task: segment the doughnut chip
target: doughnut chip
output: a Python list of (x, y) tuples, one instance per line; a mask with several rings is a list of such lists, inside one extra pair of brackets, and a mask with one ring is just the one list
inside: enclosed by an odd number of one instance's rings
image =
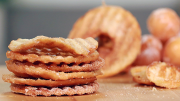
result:
[(57, 95), (55, 96), (68, 95), (73, 95), (77, 94), (75, 95), (89, 94), (94, 93), (99, 87), (98, 83), (94, 82), (95, 83), (91, 83), (86, 85), (87, 84), (83, 85), (78, 85), (80, 86), (76, 85), (71, 87), (60, 87), (62, 88), (56, 87), (36, 87), (21, 85), (15, 84), (11, 84), (11, 86), (10, 87), (13, 92), (18, 93), (22, 93), (26, 95), (35, 96), (41, 95), (46, 96)]
[(153, 83), (147, 78), (146, 73), (147, 66), (138, 66), (131, 68), (131, 72), (130, 70), (132, 77), (133, 75), (133, 80), (138, 83), (140, 84), (153, 85), (155, 84)]
[(104, 74), (97, 77), (107, 77), (115, 75), (125, 70), (126, 68), (127, 67), (133, 63), (136, 57), (140, 51), (141, 45), (141, 30), (139, 26), (139, 24), (135, 17), (128, 11), (120, 7), (116, 6), (113, 6), (103, 5), (101, 6), (90, 10), (76, 21), (68, 37), (69, 38), (85, 38), (89, 37), (98, 38), (99, 44), (98, 51), (100, 55), (104, 60), (105, 58), (105, 64), (102, 68)]
[(99, 54), (96, 50), (95, 52), (90, 54), (86, 56), (81, 56), (77, 55), (77, 56), (72, 55), (66, 56), (58, 55), (60, 56), (53, 55), (55, 56), (45, 55), (40, 55), (40, 56), (36, 54), (24, 54), (11, 51), (7, 51), (6, 54), (7, 58), (13, 59), (13, 60), (15, 59), (21, 61), (26, 60), (33, 63), (37, 61), (44, 62), (42, 63), (47, 63), (51, 62), (56, 64), (60, 64), (62, 62), (69, 64), (70, 63), (74, 63), (78, 64), (83, 63), (89, 63), (90, 61), (94, 61), (98, 59), (99, 55)]
[(20, 39), (11, 41), (10, 45), (8, 46), (10, 50), (16, 52), (21, 52), (19, 53), (29, 50), (27, 49), (36, 48), (42, 48), (40, 47), (47, 48), (52, 48), (57, 47), (61, 49), (63, 51), (72, 53), (76, 55), (83, 55), (85, 56), (89, 54), (89, 53), (93, 53), (97, 48), (98, 46), (98, 42), (94, 39), (90, 37), (85, 39), (75, 38), (77, 39), (66, 39), (59, 37), (61, 38), (51, 38), (44, 36), (38, 36), (32, 39)]
[(180, 87), (180, 68), (164, 62), (155, 62), (153, 63), (149, 66), (148, 67), (146, 73), (147, 71), (147, 77), (151, 82), (156, 83), (154, 84), (161, 87), (172, 88), (176, 88)]
[(99, 58), (99, 59), (93, 62), (89, 63), (85, 64), (87, 63), (76, 64), (70, 63), (72, 64), (64, 64), (66, 63), (58, 64), (59, 65), (51, 63), (46, 64), (39, 62), (32, 63), (30, 62), (25, 61), (21, 62), (16, 60), (9, 60), (5, 62), (9, 65), (21, 65), (21, 66), (23, 65), (32, 66), (36, 68), (40, 67), (41, 68), (45, 69), (46, 70), (50, 70), (58, 72), (79, 72), (83, 71), (84, 72), (88, 72), (98, 70), (104, 65), (104, 60), (101, 58)]
[[(90, 78), (95, 76), (100, 75), (102, 74), (101, 70), (94, 71), (88, 72), (67, 72), (69, 73), (62, 72), (58, 72), (50, 70), (47, 70), (40, 67), (29, 66), (24, 63), (25, 64), (21, 63), (23, 64), (17, 64), (13, 62), (12, 63), (8, 62), (11, 60), (7, 60), (9, 61), (6, 61), (6, 65), (9, 71), (13, 72), (17, 74), (19, 73), (19, 74), (24, 74), (24, 75), (27, 74), (25, 77), (28, 77), (29, 74), (31, 76), (29, 77), (42, 78), (56, 80), (66, 80), (76, 78)], [(21, 76), (22, 77), (24, 76), (22, 75)], [(17, 75), (19, 76), (20, 76), (20, 75)]]
[(55, 87), (70, 86), (75, 85), (86, 84), (94, 82), (96, 79), (96, 77), (88, 78), (82, 79), (84, 78), (72, 79), (68, 80), (54, 81), (50, 79), (46, 80), (46, 79), (37, 78), (39, 79), (31, 78), (22, 78), (18, 77), (13, 74), (7, 74), (3, 75), (2, 79), (6, 82), (13, 83), (21, 85), (25, 85), (36, 86), (42, 86), (51, 87)]

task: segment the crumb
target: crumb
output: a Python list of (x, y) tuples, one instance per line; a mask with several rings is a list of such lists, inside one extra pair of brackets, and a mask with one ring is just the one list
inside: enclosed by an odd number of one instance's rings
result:
[(153, 86), (152, 91), (156, 91), (158, 90), (154, 87)]

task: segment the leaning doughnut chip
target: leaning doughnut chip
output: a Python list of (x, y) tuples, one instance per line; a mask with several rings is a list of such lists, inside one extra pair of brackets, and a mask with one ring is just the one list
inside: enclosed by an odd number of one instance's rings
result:
[(75, 64), (84, 63), (89, 63), (90, 61), (94, 61), (98, 59), (99, 55), (100, 54), (96, 51), (86, 56), (72, 55), (66, 56), (68, 55), (56, 55), (52, 56), (48, 55), (34, 54), (24, 54), (11, 51), (7, 51), (6, 54), (7, 58), (14, 59), (21, 61), (26, 60), (33, 63), (37, 61), (44, 62), (42, 63), (47, 63), (51, 62), (57, 64), (58, 64), (62, 62), (69, 64), (70, 63), (77, 63)]
[(153, 85), (155, 84), (153, 83), (147, 78), (146, 73), (147, 66), (135, 66), (137, 67), (133, 67), (130, 72), (131, 72), (132, 77), (133, 75), (133, 80), (138, 83), (140, 84)]
[(168, 64), (164, 62), (156, 62), (152, 63), (149, 67), (148, 65), (147, 72), (147, 77), (151, 82), (156, 83), (154, 84), (161, 87), (172, 88), (176, 88), (180, 87), (180, 68), (177, 67), (170, 64)]
[(22, 78), (18, 77), (13, 74), (6, 74), (4, 75), (3, 75), (2, 79), (6, 82), (18, 84), (23, 85), (38, 86), (54, 87), (70, 86), (75, 85), (86, 84), (94, 82), (96, 79), (96, 77), (88, 78), (84, 78), (86, 79), (81, 78), (66, 80), (54, 81), (50, 79), (48, 80), (43, 79), (39, 78), (38, 79), (30, 78)]
[(69, 52), (77, 55), (88, 55), (88, 54), (93, 52), (97, 49), (98, 45), (98, 42), (92, 38), (91, 37), (84, 39), (77, 38), (75, 39), (66, 39), (59, 37), (61, 38), (51, 38), (44, 36), (38, 36), (32, 39), (20, 39), (11, 41), (10, 45), (8, 46), (11, 51), (18, 52), (23, 52), (29, 49), (34, 48), (39, 48), (43, 47), (52, 48), (57, 47), (61, 49), (63, 51)]
[(94, 93), (99, 87), (98, 83), (94, 82), (96, 83), (91, 83), (86, 85), (82, 85), (76, 86), (78, 85), (71, 87), (64, 87), (60, 88), (56, 87), (52, 88), (42, 87), (37, 87), (27, 86), (15, 84), (11, 84), (10, 88), (11, 88), (12, 91), (18, 93), (22, 93), (26, 95), (35, 96), (39, 95), (48, 96), (55, 95), (59, 96), (64, 95), (73, 95), (77, 94), (78, 95), (87, 94)]

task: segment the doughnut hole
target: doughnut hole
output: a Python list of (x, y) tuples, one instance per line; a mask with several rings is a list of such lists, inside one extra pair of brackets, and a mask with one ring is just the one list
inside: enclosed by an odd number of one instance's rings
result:
[(133, 65), (140, 66), (148, 65), (155, 61), (160, 61), (161, 59), (161, 52), (155, 48), (151, 47), (148, 47), (142, 50), (141, 51), (141, 52), (137, 57)]
[(159, 50), (160, 51), (162, 51), (163, 47), (163, 46), (160, 40), (155, 37), (151, 35), (145, 34), (147, 35), (143, 35), (142, 38), (142, 47), (144, 48), (149, 47), (153, 47)]
[(164, 43), (170, 38), (177, 35), (179, 33), (180, 29), (180, 21), (178, 16), (175, 11), (171, 10), (173, 9), (165, 8), (159, 8), (161, 9), (157, 9), (152, 12), (149, 17), (147, 21), (147, 26), (150, 33), (154, 35), (154, 36), (158, 38)]
[(174, 37), (169, 40), (165, 45), (163, 51), (163, 61), (166, 62), (173, 64), (177, 66), (180, 66), (180, 36), (176, 36), (178, 37)]
[(137, 57), (133, 64), (134, 65), (142, 66), (143, 65), (148, 65), (155, 61), (161, 61), (161, 60), (162, 44), (159, 39), (158, 39), (151, 35), (143, 35), (142, 38), (141, 51), (139, 55)]
[(112, 51), (113, 47), (113, 43), (111, 39), (109, 39), (111, 38), (105, 35), (106, 34), (102, 34), (98, 37), (98, 41), (99, 45), (98, 49), (97, 49), (100, 54), (100, 57), (105, 58), (107, 55), (108, 57), (108, 54)]

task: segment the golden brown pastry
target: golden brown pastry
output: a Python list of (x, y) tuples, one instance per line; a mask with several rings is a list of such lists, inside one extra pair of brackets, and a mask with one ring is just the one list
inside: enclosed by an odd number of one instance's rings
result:
[(148, 65), (155, 61), (161, 61), (161, 57), (162, 51), (163, 46), (160, 40), (155, 37), (151, 35), (143, 35), (142, 38), (141, 52), (137, 57), (134, 63), (133, 64), (133, 65), (140, 66)]
[(105, 66), (101, 69), (103, 69), (104, 75), (98, 77), (107, 77), (115, 75), (122, 71), (133, 62), (140, 51), (141, 44), (141, 30), (139, 25), (135, 17), (128, 11), (120, 7), (116, 6), (110, 6), (104, 5), (90, 10), (76, 21), (68, 37), (71, 38), (79, 38), (77, 37), (84, 38), (91, 37), (98, 38), (99, 44), (99, 46), (98, 51), (101, 57), (105, 59)]
[(163, 62), (155, 62), (153, 63), (149, 66), (148, 67), (146, 71), (147, 78), (152, 82), (156, 84), (155, 85), (162, 87), (171, 88), (176, 88), (180, 87), (180, 71), (179, 67), (177, 67), (173, 65)]
[(165, 45), (163, 51), (163, 61), (166, 62), (170, 63), (177, 66), (180, 66), (180, 36), (176, 36), (178, 37), (174, 37), (169, 40), (168, 41)]
[(131, 68), (131, 72), (130, 70), (132, 77), (133, 75), (133, 80), (136, 82), (140, 84), (153, 85), (155, 84), (149, 80), (146, 75), (146, 72), (147, 66), (138, 66)]
[(1, 77), (6, 82), (11, 83), (10, 87), (12, 92), (26, 94), (24, 95), (35, 96), (41, 95), (44, 96), (49, 96), (54, 95), (58, 96), (65, 95), (76, 95), (89, 94), (93, 93), (97, 91), (100, 85), (96, 81), (96, 76), (102, 74), (101, 67), (105, 64), (104, 59), (102, 59), (97, 51), (98, 43), (95, 39), (90, 37), (85, 39), (78, 38), (72, 39), (66, 39), (61, 37), (57, 38), (53, 38), (44, 36), (38, 36), (32, 39), (19, 39), (11, 41), (9, 47), (10, 51), (7, 51), (6, 56), (11, 59), (6, 61), (6, 65), (8, 70), (14, 74), (6, 74)]
[(147, 21), (147, 25), (148, 29), (150, 32), (152, 34), (158, 38), (164, 43), (170, 38), (177, 35), (179, 33), (180, 29), (180, 21), (179, 17), (175, 11), (169, 8), (161, 8), (154, 10), (150, 15)]

